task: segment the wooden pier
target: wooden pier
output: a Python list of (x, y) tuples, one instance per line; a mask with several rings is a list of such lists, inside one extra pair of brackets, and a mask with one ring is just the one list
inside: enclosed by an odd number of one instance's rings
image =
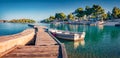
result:
[(39, 26), (38, 28), (37, 26), (38, 30), (37, 34), (36, 38), (37, 36), (35, 45), (39, 46), (44, 45), (54, 45), (58, 43), (46, 32), (43, 30), (47, 27), (40, 26), (42, 27)]
[(67, 58), (66, 50), (65, 49), (64, 44), (60, 43), (57, 39), (50, 34), (48, 33), (50, 32), (46, 32), (45, 29), (47, 27), (40, 26), (36, 26), (37, 30), (38, 29), (36, 33), (36, 40), (35, 45), (25, 46), (17, 46), (12, 50), (11, 50), (1, 58)]

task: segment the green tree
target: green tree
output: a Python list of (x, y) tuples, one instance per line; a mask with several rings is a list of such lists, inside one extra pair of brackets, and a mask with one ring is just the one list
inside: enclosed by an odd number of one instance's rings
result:
[(50, 16), (49, 19), (55, 19), (55, 17), (54, 16)]
[(85, 14), (85, 10), (84, 12), (83, 8), (79, 8), (75, 10), (75, 13), (78, 18), (82, 18)]
[(101, 16), (101, 15), (105, 13), (104, 9), (100, 6), (98, 5), (93, 5), (92, 9), (93, 7), (93, 15), (97, 18)]
[(92, 14), (93, 12), (93, 8), (91, 8), (88, 6), (87, 5), (85, 9), (86, 11), (86, 15), (88, 16)]
[(88, 6), (86, 6), (85, 11), (87, 18), (90, 19), (90, 17), (93, 13), (94, 12), (93, 8), (91, 8)]
[(65, 20), (66, 19), (66, 15), (63, 13), (56, 13), (55, 16), (56, 19), (61, 20)]
[(120, 17), (120, 9), (116, 7), (114, 7), (112, 11), (112, 14), (114, 18), (120, 18), (119, 15)]
[(107, 20), (107, 16), (108, 18), (107, 14), (102, 14), (102, 20)]
[(68, 19), (73, 20), (74, 20), (74, 15), (70, 13), (67, 17)]
[(55, 20), (55, 17), (53, 16), (51, 16), (47, 19), (51, 22)]
[(14, 20), (10, 20), (9, 22), (14, 23), (35, 23), (35, 20), (29, 19), (12, 19)]
[(48, 23), (52, 22), (56, 19), (55, 18), (54, 16), (50, 16), (50, 17), (41, 21), (41, 22)]

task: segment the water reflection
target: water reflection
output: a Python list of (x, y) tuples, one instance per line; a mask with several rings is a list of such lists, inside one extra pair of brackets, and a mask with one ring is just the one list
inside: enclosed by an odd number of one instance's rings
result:
[[(86, 37), (85, 35), (84, 41), (76, 41), (78, 42), (71, 41), (59, 40), (63, 43), (64, 43), (68, 54), (68, 58), (120, 58), (120, 27), (108, 26), (98, 25), (100, 26), (92, 26), (76, 25), (71, 25), (64, 24), (56, 26), (57, 27), (59, 27), (60, 30), (66, 30), (74, 32), (78, 32), (85, 31), (86, 33)], [(55, 25), (50, 26), (52, 27)], [(57, 29), (59, 29), (57, 28), (55, 28)]]
[(81, 46), (84, 46), (85, 44), (85, 40), (83, 40), (80, 42)]
[(85, 44), (85, 40), (81, 40), (79, 41), (74, 41), (74, 49), (78, 48), (80, 46), (80, 44), (83, 48)]
[(50, 28), (61, 30), (65, 30), (75, 32), (80, 32), (85, 31), (85, 26), (78, 25), (74, 25), (62, 24), (50, 24)]
[(102, 29), (103, 31), (104, 25), (98, 25), (98, 27), (101, 31)]

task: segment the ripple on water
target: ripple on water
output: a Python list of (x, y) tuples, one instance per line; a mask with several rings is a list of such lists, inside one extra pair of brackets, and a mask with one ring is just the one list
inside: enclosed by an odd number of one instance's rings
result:
[(89, 26), (75, 25), (71, 25), (63, 24), (57, 25), (51, 24), (50, 27), (56, 29), (63, 30), (67, 30), (75, 32), (79, 32), (84, 31), (86, 32), (86, 36), (84, 40), (84, 45), (81, 45), (81, 43), (76, 43), (72, 41), (63, 40), (59, 39), (63, 44), (64, 42), (68, 55), (69, 58), (120, 58), (120, 27), (108, 26), (103, 26), (102, 28), (97, 26)]

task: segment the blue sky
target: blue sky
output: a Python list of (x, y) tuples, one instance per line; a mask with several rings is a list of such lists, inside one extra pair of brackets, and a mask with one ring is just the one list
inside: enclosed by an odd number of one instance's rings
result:
[(111, 11), (114, 6), (119, 7), (120, 9), (120, 0), (0, 0), (0, 19), (5, 19), (9, 20), (12, 19), (27, 18), (38, 20), (41, 20), (47, 18), (51, 15), (55, 15), (55, 13), (60, 12), (64, 12), (66, 15), (72, 12), (76, 9), (80, 7), (84, 8), (86, 5), (90, 6), (91, 8), (93, 4), (97, 4), (103, 7), (106, 11), (107, 13), (107, 11)]

